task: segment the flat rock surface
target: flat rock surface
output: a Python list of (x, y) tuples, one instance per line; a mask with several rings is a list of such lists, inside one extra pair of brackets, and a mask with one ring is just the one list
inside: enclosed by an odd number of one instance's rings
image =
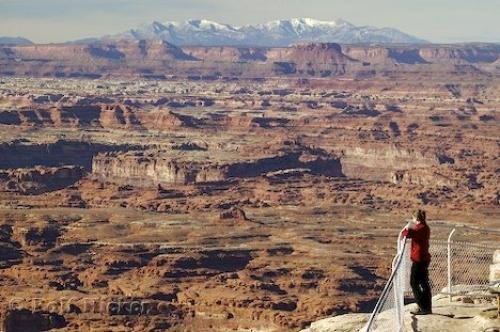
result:
[[(454, 301), (450, 303), (448, 297), (440, 296), (435, 296), (433, 300), (433, 315), (414, 316), (409, 312), (415, 308), (415, 304), (405, 305), (405, 331), (433, 332), (437, 331), (448, 332), (471, 332), (496, 331), (500, 330), (500, 319), (495, 317), (495, 305), (490, 302), (477, 303), (473, 304)], [(301, 332), (349, 332), (362, 330), (369, 318), (370, 314), (348, 314), (325, 319), (312, 323), (310, 327)], [(392, 326), (388, 321), (393, 321), (392, 316), (382, 313), (378, 322), (379, 325), (372, 331), (377, 331), (390, 330)]]

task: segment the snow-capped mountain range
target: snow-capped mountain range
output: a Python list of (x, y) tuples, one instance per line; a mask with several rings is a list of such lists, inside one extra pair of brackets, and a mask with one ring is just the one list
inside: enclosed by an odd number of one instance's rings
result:
[(155, 22), (147, 24), (120, 34), (105, 37), (104, 39), (161, 39), (176, 45), (217, 46), (287, 46), (291, 44), (305, 42), (369, 43), (425, 43), (425, 41), (392, 28), (379, 28), (368, 26), (356, 26), (342, 19), (331, 21), (322, 21), (309, 18), (296, 18), (285, 20), (277, 20), (262, 24), (248, 25), (238, 27), (206, 20), (188, 20), (184, 22)]

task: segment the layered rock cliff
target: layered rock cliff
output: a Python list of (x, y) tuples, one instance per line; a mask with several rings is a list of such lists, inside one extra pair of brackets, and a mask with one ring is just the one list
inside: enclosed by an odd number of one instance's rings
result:
[(42, 76), (98, 78), (111, 76), (138, 77), (165, 79), (176, 77), (183, 77), (206, 80), (284, 76), (303, 77), (332, 77), (339, 76), (358, 77), (372, 71), (378, 75), (384, 75), (388, 72), (418, 73), (423, 70), (431, 72), (436, 70), (454, 74), (456, 65), (469, 65), (480, 71), (484, 70), (489, 72), (498, 70), (493, 65), (498, 60), (500, 52), (498, 45), (490, 44), (400, 46), (347, 45), (343, 46), (331, 43), (313, 43), (274, 48), (236, 47), (188, 47), (180, 48), (162, 41), (143, 41), (118, 41), (100, 42), (88, 45), (70, 44), (9, 46), (0, 49), (0, 74), (15, 76)]
[(92, 173), (95, 177), (106, 180), (141, 186), (149, 186), (175, 184), (190, 184), (225, 181), (231, 178), (248, 178), (260, 176), (279, 171), (302, 168), (314, 174), (335, 177), (343, 177), (341, 164), (334, 156), (318, 156), (308, 155), (301, 152), (289, 152), (267, 157), (219, 162), (210, 158), (196, 157), (191, 157), (192, 160), (187, 161), (186, 156), (178, 157), (172, 156), (170, 152), (158, 153), (130, 152), (125, 154), (119, 153), (109, 153), (99, 154), (94, 157), (92, 163)]
[[(367, 180), (394, 182), (397, 183), (409, 177), (407, 174), (420, 169), (431, 169), (439, 164), (436, 156), (431, 154), (426, 156), (421, 152), (417, 150), (412, 151), (407, 149), (395, 146), (381, 146), (376, 148), (353, 147), (343, 150), (344, 154), (342, 158), (343, 171), (346, 176), (354, 178), (361, 178)], [(413, 175), (413, 180), (407, 180), (411, 182), (417, 182), (418, 175)]]
[(112, 154), (100, 154), (94, 157), (92, 163), (92, 172), (95, 176), (105, 179), (142, 186), (153, 186), (157, 184), (191, 184), (201, 182), (222, 181), (227, 177), (224, 169), (213, 166), (214, 167), (193, 162), (180, 162), (173, 159), (158, 157), (137, 152), (133, 153), (120, 155)]

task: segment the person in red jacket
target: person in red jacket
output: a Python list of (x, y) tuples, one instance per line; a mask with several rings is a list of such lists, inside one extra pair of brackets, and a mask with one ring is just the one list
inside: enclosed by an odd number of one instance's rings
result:
[(402, 235), (411, 240), (411, 258), (412, 262), (410, 283), (418, 308), (416, 311), (412, 311), (411, 313), (417, 315), (423, 315), (432, 314), (432, 301), (431, 290), (429, 282), (428, 268), (431, 260), (429, 249), (430, 229), (426, 222), (426, 214), (424, 210), (419, 210), (414, 213), (413, 217), (414, 225), (407, 227), (402, 231)]

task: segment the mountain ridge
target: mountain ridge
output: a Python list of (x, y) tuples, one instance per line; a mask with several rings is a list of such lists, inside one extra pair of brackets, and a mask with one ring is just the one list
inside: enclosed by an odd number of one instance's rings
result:
[(378, 28), (370, 26), (356, 26), (342, 19), (338, 19), (330, 21), (323, 21), (310, 18), (294, 18), (290, 19), (275, 20), (259, 24), (251, 24), (240, 26), (235, 26), (202, 19), (192, 19), (181, 22), (164, 22), (154, 21), (118, 34), (105, 36), (100, 39), (105, 40), (130, 39), (140, 40), (145, 39), (157, 39), (181, 46), (246, 46), (281, 47), (304, 42), (326, 42), (359, 44), (364, 43), (383, 43), (420, 44), (428, 42), (393, 28)]

